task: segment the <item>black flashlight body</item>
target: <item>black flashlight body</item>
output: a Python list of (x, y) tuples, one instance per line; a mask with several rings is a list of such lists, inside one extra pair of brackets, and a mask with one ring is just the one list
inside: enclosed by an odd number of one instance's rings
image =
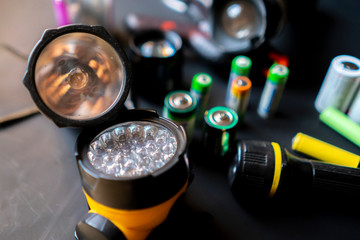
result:
[[(147, 30), (134, 33), (129, 42), (129, 56), (132, 61), (134, 69), (134, 73), (133, 77), (134, 81), (132, 88), (133, 93), (137, 96), (141, 96), (150, 101), (160, 104), (168, 92), (178, 89), (182, 87), (183, 64), (182, 41), (181, 37), (175, 32), (158, 30), (152, 29), (154, 30)], [(172, 54), (167, 55), (167, 50), (173, 51)], [(144, 50), (149, 50), (152, 46), (152, 52), (145, 52)], [(156, 48), (156, 44), (158, 48), (162, 48), (160, 51)], [(164, 43), (168, 43), (167, 47)]]
[(277, 143), (260, 141), (240, 141), (237, 147), (237, 154), (230, 168), (229, 175), (229, 179), (232, 191), (237, 198), (246, 200), (249, 199), (257, 200), (269, 198), (292, 197), (296, 198), (313, 196), (320, 197), (325, 197), (329, 199), (355, 197), (360, 197), (360, 170), (356, 168), (345, 167), (309, 160), (299, 159), (289, 153), (280, 147)]

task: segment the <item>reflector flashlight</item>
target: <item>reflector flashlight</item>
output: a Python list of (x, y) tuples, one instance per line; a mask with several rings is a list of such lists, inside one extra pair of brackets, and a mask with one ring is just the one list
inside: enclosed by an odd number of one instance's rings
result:
[[(78, 139), (76, 157), (84, 192), (90, 209), (87, 217), (77, 225), (75, 235), (85, 237), (80, 239), (92, 239), (91, 235), (93, 231), (104, 239), (119, 239), (106, 237), (111, 233), (120, 236), (119, 230), (128, 239), (144, 239), (150, 234), (152, 230), (165, 220), (171, 208), (175, 202), (185, 191), (188, 185), (189, 177), (189, 163), (185, 152), (187, 139), (184, 128), (165, 118), (159, 117), (156, 112), (143, 110), (129, 110), (123, 118), (115, 124), (82, 132)], [(101, 216), (97, 224), (90, 222), (97, 215)], [(117, 229), (109, 232), (105, 229)], [(103, 228), (105, 224), (110, 227)]]
[(103, 27), (99, 26), (75, 25), (70, 25), (56, 29), (46, 30), (29, 57), (27, 69), (23, 81), (40, 111), (60, 127), (81, 127), (99, 124), (104, 121), (109, 121), (115, 118), (124, 107), (124, 103), (128, 95), (130, 86), (130, 66), (126, 55), (117, 43)]
[(257, 141), (240, 141), (237, 146), (237, 154), (229, 170), (229, 181), (234, 195), (240, 200), (256, 200), (270, 198), (278, 196), (300, 196), (308, 194), (331, 196), (335, 197), (337, 195), (342, 197), (349, 196), (360, 196), (360, 170), (357, 168), (347, 167), (310, 160), (301, 159), (291, 154), (277, 143), (273, 142)]
[(34, 49), (29, 59), (27, 71), (23, 80), (40, 111), (60, 127), (84, 127), (77, 141), (76, 158), (83, 188), (90, 210), (86, 218), (77, 224), (75, 234), (76, 239), (145, 239), (153, 229), (165, 220), (174, 203), (186, 191), (189, 180), (189, 163), (185, 152), (187, 140), (184, 128), (167, 119), (161, 118), (155, 111), (137, 110), (128, 110), (124, 104), (128, 97), (130, 85), (130, 65), (125, 53), (102, 26), (70, 25), (56, 29), (47, 30)]

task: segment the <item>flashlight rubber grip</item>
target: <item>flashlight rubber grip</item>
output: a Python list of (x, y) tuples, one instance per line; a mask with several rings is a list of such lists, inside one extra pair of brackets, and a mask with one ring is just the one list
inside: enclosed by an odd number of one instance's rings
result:
[(340, 194), (355, 196), (353, 195), (360, 196), (360, 169), (356, 168), (346, 167), (312, 161), (311, 163), (313, 170), (312, 187), (313, 191), (317, 192), (320, 191), (342, 193)]
[(75, 239), (80, 240), (127, 240), (123, 234), (111, 221), (104, 217), (98, 214), (94, 213), (88, 213), (85, 218), (76, 225), (75, 234), (74, 232)]

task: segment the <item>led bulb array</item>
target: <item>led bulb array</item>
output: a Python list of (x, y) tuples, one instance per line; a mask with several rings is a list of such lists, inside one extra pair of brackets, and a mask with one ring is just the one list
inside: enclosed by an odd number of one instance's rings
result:
[(173, 133), (159, 124), (140, 121), (135, 122), (119, 124), (108, 129), (99, 134), (91, 143), (87, 155), (93, 167), (103, 173), (117, 177), (122, 177), (143, 176), (151, 173), (163, 167), (175, 154), (177, 147), (177, 142)]

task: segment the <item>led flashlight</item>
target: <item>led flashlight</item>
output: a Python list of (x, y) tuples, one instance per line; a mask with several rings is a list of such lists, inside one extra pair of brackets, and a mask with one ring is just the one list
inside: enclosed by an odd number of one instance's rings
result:
[(301, 159), (291, 154), (277, 143), (273, 142), (257, 141), (240, 141), (237, 147), (237, 154), (229, 170), (229, 181), (234, 195), (240, 200), (262, 200), (268, 198), (283, 196), (301, 196), (311, 194), (318, 196), (329, 196), (332, 198), (336, 196), (345, 197), (349, 197), (360, 196), (360, 170), (356, 168), (340, 166), (312, 160)]
[(117, 43), (102, 26), (69, 25), (56, 29), (50, 29), (45, 31), (41, 39), (34, 48), (29, 58), (27, 69), (23, 81), (40, 111), (60, 127), (83, 127), (98, 124), (105, 121), (109, 121), (117, 117), (127, 98), (130, 86), (130, 66), (126, 55)]
[(165, 220), (171, 208), (180, 195), (184, 193), (188, 186), (190, 173), (188, 160), (185, 153), (187, 140), (184, 128), (165, 118), (159, 117), (156, 112), (143, 110), (129, 110), (123, 118), (114, 125), (85, 131), (78, 137), (76, 157), (84, 192), (90, 209), (87, 217), (77, 225), (75, 235), (79, 239), (120, 239), (124, 237), (128, 239), (144, 239), (150, 234), (152, 230)]

